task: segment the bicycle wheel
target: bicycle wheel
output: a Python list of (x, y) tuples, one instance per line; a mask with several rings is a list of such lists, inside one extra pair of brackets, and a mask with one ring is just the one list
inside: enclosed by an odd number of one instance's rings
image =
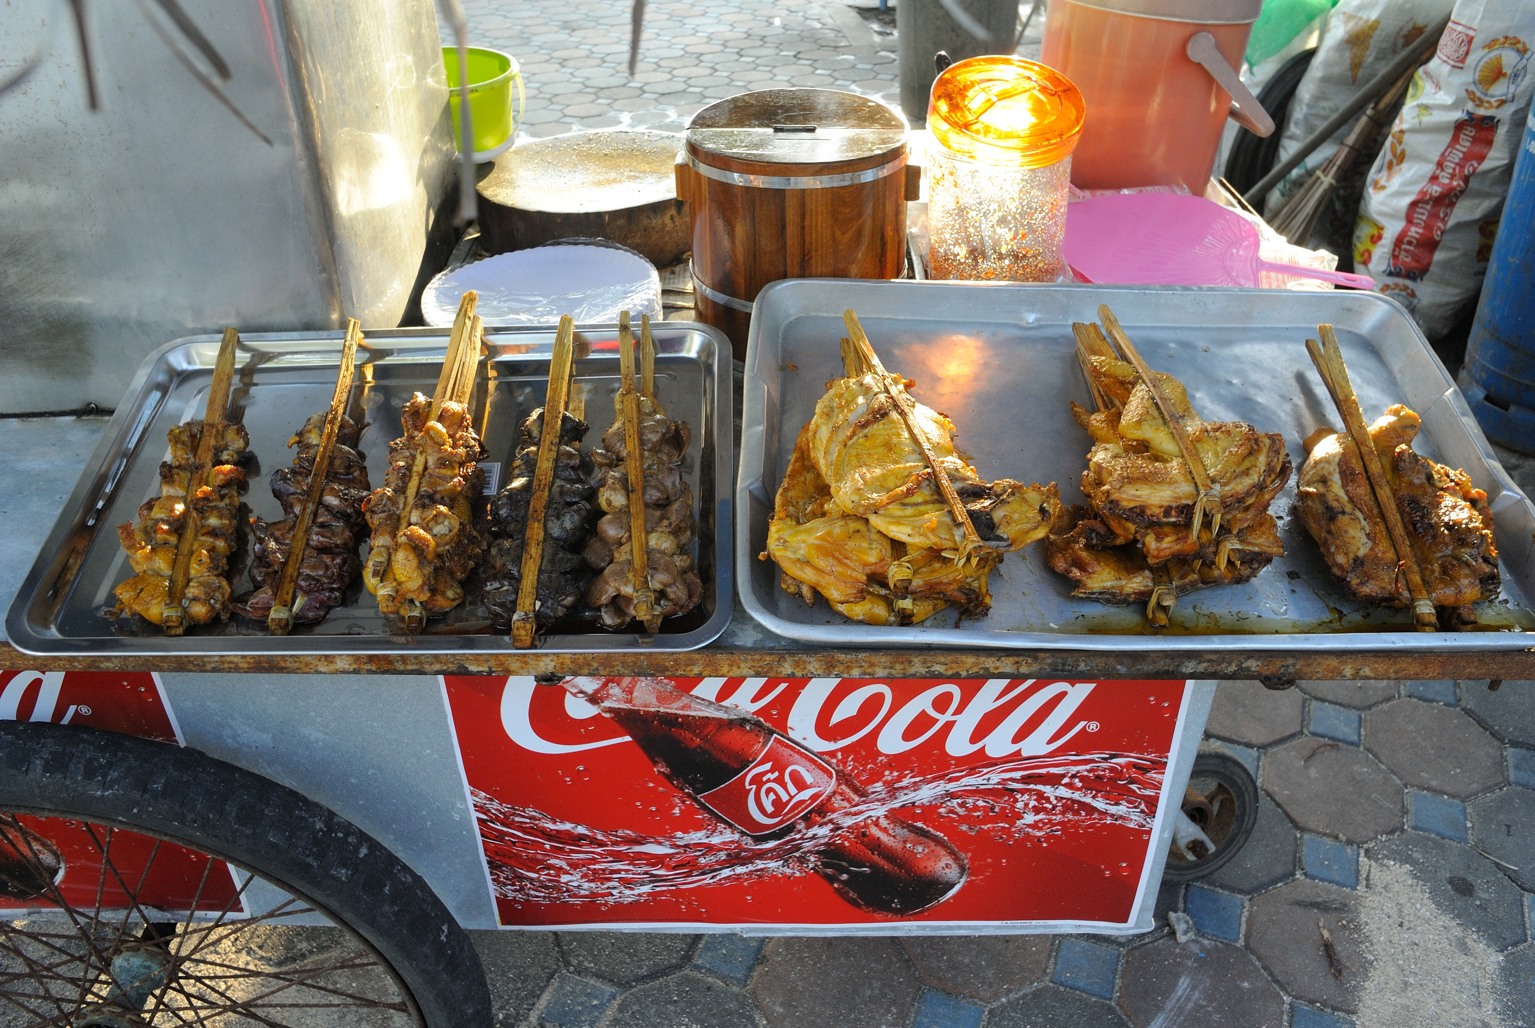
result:
[(190, 749), (85, 728), (0, 722), (0, 911), (0, 1026), (63, 1025), (84, 1028), (149, 1025), (415, 1026), (481, 1028), (492, 1022), (488, 990), (478, 957), (452, 915), (418, 875), (375, 840), (332, 811), (275, 782)]

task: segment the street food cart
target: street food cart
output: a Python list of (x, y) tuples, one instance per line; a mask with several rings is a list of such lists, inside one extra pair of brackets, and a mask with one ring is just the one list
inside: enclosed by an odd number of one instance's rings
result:
[[(215, 977), (170, 941), (292, 925), (332, 924), (358, 943), (254, 969), (254, 994), (300, 977), (329, 996), (390, 1006), (430, 1024), (473, 1023), (486, 1003), (464, 927), (855, 933), (1132, 932), (1147, 930), (1216, 680), (1531, 677), (1527, 589), (1534, 512), (1499, 467), (1442, 368), (1396, 304), (1369, 294), (800, 280), (764, 289), (739, 378), (720, 334), (698, 323), (656, 324), (656, 396), (696, 429), (686, 473), (695, 490), (704, 601), (661, 631), (600, 629), (586, 616), (556, 624), (535, 648), (519, 648), (472, 603), (409, 634), (388, 625), (360, 587), (325, 622), (280, 636), (241, 618), (172, 635), (104, 612), (127, 568), (113, 532), (153, 490), (168, 430), (203, 409), (219, 339), (174, 340), (144, 361), (111, 420), (48, 417), (4, 422), (5, 488), (15, 530), (4, 540), (8, 617), (0, 803), (31, 854), (53, 835), (52, 883), (77, 908), (113, 907), (138, 890), (132, 946), (104, 946), (66, 972), (93, 1012), (144, 1001), (172, 979), (189, 1004)], [(1146, 628), (1139, 611), (1076, 600), (1030, 550), (1011, 556), (993, 576), (991, 614), (961, 623), (946, 614), (908, 627), (860, 625), (783, 592), (762, 552), (773, 492), (797, 430), (832, 370), (844, 306), (858, 310), (871, 342), (959, 425), (978, 465), (1070, 485), (1087, 444), (1065, 406), (1087, 388), (1070, 361), (1070, 326), (1101, 304), (1219, 415), (1269, 422), (1294, 445), (1328, 410), (1307, 369), (1303, 340), (1318, 321), (1337, 325), (1367, 410), (1397, 398), (1420, 410), (1431, 450), (1484, 483), (1497, 513), (1505, 583), (1475, 632), (1419, 634), (1400, 612), (1368, 612), (1342, 598), (1291, 525), (1285, 556), (1251, 583), (1190, 594), (1164, 630)], [(754, 794), (759, 827), (743, 826), (748, 800), (678, 772), (678, 753), (553, 683), (653, 683), (645, 725), (696, 703), (799, 758), (824, 787)], [(342, 332), (243, 334), (233, 396), (264, 472), (282, 463), (285, 437), (331, 394)], [(402, 403), (436, 377), (449, 341), (440, 329), (366, 332), (356, 393), (370, 423), (359, 446), (380, 478)], [(487, 331), (478, 404), (490, 466), (542, 395), (556, 333), (542, 328)], [(576, 377), (595, 389), (587, 414), (600, 426), (620, 385), (614, 326), (585, 326)], [(845, 870), (876, 865), (893, 885), (854, 889)], [(26, 901), (21, 940), (55, 939)], [(259, 517), (276, 509), (254, 474), (246, 500)], [(879, 828), (863, 851), (838, 841), (858, 823)], [(247, 1002), (234, 984), (218, 984), (219, 1003)], [(1263, 388), (1241, 369), (1263, 366)], [(900, 854), (927, 852), (925, 870)]]
[[(1184, 843), (1193, 813), (1227, 820), (1210, 862), (1241, 840), (1228, 804), (1250, 797), (1230, 778), (1191, 798), (1198, 746), (1217, 680), (1535, 678), (1528, 637), (1535, 513), (1500, 467), (1443, 368), (1399, 306), (1377, 295), (823, 280), (776, 281), (757, 295), (743, 364), (718, 330), (690, 321), (657, 323), (657, 396), (693, 429), (687, 460), (702, 595), (696, 608), (655, 628), (602, 629), (583, 611), (521, 646), (474, 599), (410, 632), (386, 620), (357, 584), (325, 621), (281, 635), (238, 618), (173, 635), (108, 611), (128, 568), (116, 532), (155, 491), (169, 430), (206, 409), (220, 338), (181, 331), (187, 324), (242, 319), (230, 405), (256, 455), (244, 500), (258, 518), (279, 512), (263, 480), (285, 461), (289, 436), (332, 395), (348, 312), (367, 320), (352, 397), (367, 424), (358, 447), (381, 482), (404, 404), (439, 375), (450, 333), (397, 327), (407, 286), (432, 262), (449, 148), (431, 25), (342, 25), (359, 12), (286, 5), (302, 61), (242, 52), (238, 70), (269, 68), (275, 80), (253, 108), (290, 132), (254, 165), (229, 145), (230, 181), (275, 180), (291, 222), (252, 202), (240, 215), (273, 235), (259, 280), (225, 237), (165, 241), (147, 216), (133, 236), (110, 203), (91, 208), (91, 260), (71, 260), (64, 291), (92, 297), (55, 353), (9, 364), (7, 409), (35, 415), (0, 419), (0, 487), (11, 528), (0, 540), (0, 592), (10, 603), (0, 668), (0, 971), (13, 1006), (41, 1023), (105, 1026), (210, 1013), (318, 1018), (340, 1008), (351, 1023), (490, 1024), (488, 991), (465, 929), (596, 929), (826, 933), (1140, 932), (1150, 928), (1157, 887), (1169, 863), (1203, 864)], [(1284, 435), (1290, 448), (1330, 416), (1303, 345), (1321, 322), (1337, 327), (1368, 411), (1399, 401), (1421, 412), (1427, 449), (1486, 488), (1498, 520), (1504, 585), (1475, 632), (1431, 635), (1345, 600), (1291, 525), (1284, 557), (1252, 583), (1189, 596), (1166, 629), (1147, 628), (1139, 611), (1076, 600), (1032, 551), (1012, 555), (992, 576), (987, 616), (871, 628), (784, 593), (763, 553), (769, 515), (798, 431), (835, 367), (845, 311), (854, 309), (884, 362), (959, 426), (961, 442), (987, 473), (1075, 486), (1088, 440), (1067, 409), (1088, 392), (1071, 356), (1072, 323), (1091, 320), (1107, 303), (1153, 363), (1190, 383), (1210, 416), (1248, 419)], [(557, 333), (542, 327), (487, 330), (472, 399), (492, 490), (507, 475), (519, 425), (544, 399)], [(622, 387), (616, 325), (579, 325), (590, 421), (601, 426)], [(136, 244), (218, 275), (151, 304), (122, 269), (147, 267)], [(338, 132), (336, 97), (389, 95), (392, 133)], [(414, 36), (401, 61), (330, 61), (323, 46), (395, 31)], [(59, 219), (46, 204), (25, 226), (29, 240), (46, 239)], [(359, 70), (389, 77), (348, 91), (329, 77)], [(282, 34), (266, 23), (229, 30), (274, 46)], [(47, 411), (114, 403), (111, 419)], [(116, 168), (81, 191), (109, 195)], [(328, 328), (278, 331), (283, 316)], [(130, 44), (150, 30), (111, 22)], [(179, 143), (182, 117), (156, 123)], [(306, 105), (300, 83), (334, 102)], [(29, 148), (43, 118), (22, 119)], [(139, 192), (118, 207), (151, 211)]]

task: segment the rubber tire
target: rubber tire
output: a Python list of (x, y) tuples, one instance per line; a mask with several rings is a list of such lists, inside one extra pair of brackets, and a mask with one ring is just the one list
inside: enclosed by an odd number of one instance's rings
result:
[(1203, 782), (1211, 783), (1209, 791), (1220, 789), (1234, 806), (1229, 819), (1223, 819), (1219, 835), (1210, 837), (1216, 848), (1205, 857), (1195, 860), (1183, 858), (1174, 846), (1169, 854), (1163, 876), (1164, 880), (1179, 882), (1193, 880), (1212, 873), (1233, 858), (1250, 836), (1256, 824), (1260, 790), (1248, 769), (1233, 757), (1220, 752), (1206, 751), (1197, 753), (1190, 776), (1191, 787)]
[(0, 721), (0, 812), (80, 818), (115, 828), (143, 831), (248, 869), (307, 902), (365, 941), (410, 994), (428, 1028), (483, 1028), (493, 1022), (489, 992), (482, 965), (464, 930), (423, 880), (388, 849), (335, 812), (278, 783), (195, 750), (88, 728)]

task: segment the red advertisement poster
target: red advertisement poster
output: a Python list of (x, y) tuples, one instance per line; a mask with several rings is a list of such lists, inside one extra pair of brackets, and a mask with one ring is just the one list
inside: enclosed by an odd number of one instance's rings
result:
[[(71, 905), (90, 910), (126, 907), (125, 883), (133, 884), (138, 904), (182, 913), (242, 910), (230, 870), (220, 861), (126, 830), (103, 831), (71, 819), (17, 816), (14, 821), (0, 817), (0, 860), (7, 854), (24, 854), (28, 864), (47, 868), (59, 895)], [(149, 673), (106, 673), (21, 670), (0, 672), (0, 719), (84, 725), (179, 745), (181, 737), (157, 677)], [(14, 897), (0, 894), (0, 912), (22, 910), (39, 903), (38, 896)], [(19, 898), (28, 902), (17, 908)]]
[(1158, 816), (1167, 803), (1168, 766), (1186, 719), (1187, 682), (1101, 682), (1042, 679), (921, 680), (730, 678), (577, 678), (541, 685), (528, 678), (446, 677), (445, 690), (499, 918), (503, 926), (785, 926), (808, 930), (871, 931), (895, 923), (1070, 930), (1077, 926), (1131, 926), (1143, 904), (1154, 902)]

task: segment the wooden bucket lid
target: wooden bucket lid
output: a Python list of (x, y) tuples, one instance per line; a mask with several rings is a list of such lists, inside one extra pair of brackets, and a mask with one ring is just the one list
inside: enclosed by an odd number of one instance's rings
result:
[(783, 165), (840, 167), (849, 170), (883, 165), (905, 154), (910, 130), (903, 115), (879, 101), (853, 93), (817, 88), (787, 88), (749, 92), (716, 103), (695, 114), (686, 132), (687, 155), (702, 164), (739, 171), (782, 169)]

